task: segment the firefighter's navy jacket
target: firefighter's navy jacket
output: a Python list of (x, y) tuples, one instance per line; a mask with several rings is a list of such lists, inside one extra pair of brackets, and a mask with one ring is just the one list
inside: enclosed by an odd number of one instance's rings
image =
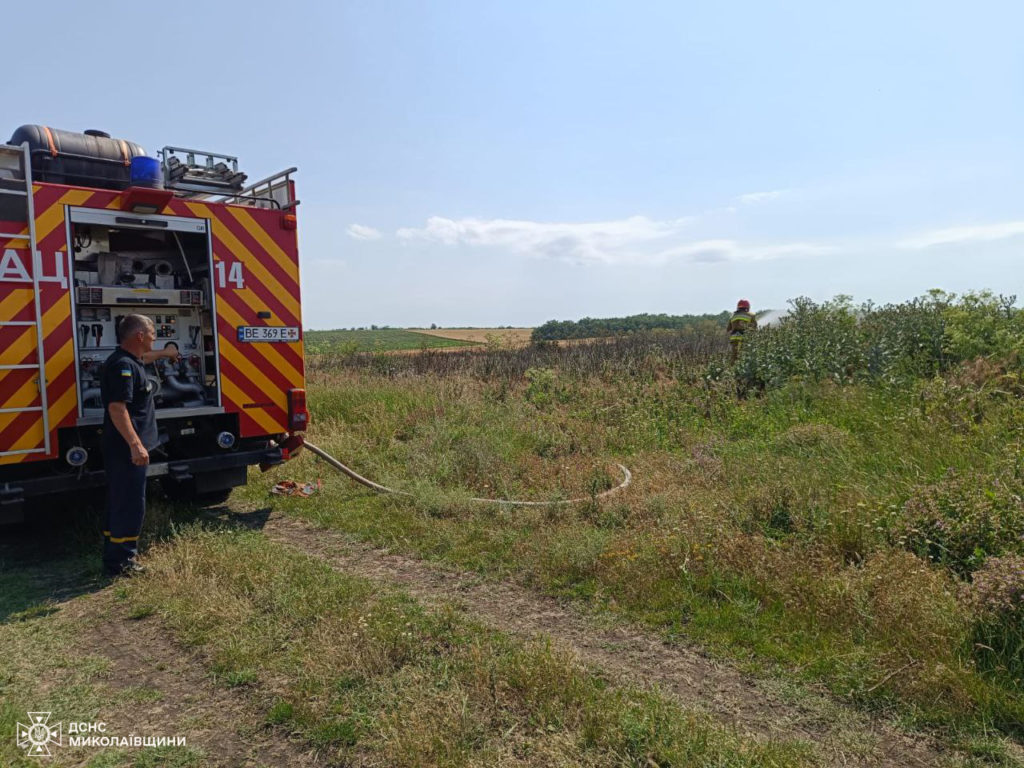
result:
[[(132, 424), (147, 451), (157, 446), (157, 433), (152, 388), (141, 360), (119, 347), (106, 360), (101, 375), (101, 395), (104, 411), (103, 433), (105, 441), (115, 437), (130, 456), (128, 445), (112, 423), (109, 412), (109, 405), (114, 402), (124, 402)], [(114, 447), (117, 442), (112, 442), (109, 446)]]

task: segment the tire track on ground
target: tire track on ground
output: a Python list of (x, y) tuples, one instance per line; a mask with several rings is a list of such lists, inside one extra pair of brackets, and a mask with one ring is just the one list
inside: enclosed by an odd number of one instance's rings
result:
[[(856, 711), (827, 694), (803, 691), (795, 698), (785, 694), (785, 684), (753, 679), (693, 648), (667, 642), (649, 630), (619, 622), (610, 627), (579, 610), (512, 583), (484, 581), (476, 574), (451, 570), (349, 540), (344, 534), (320, 528), (275, 513), (258, 524), (271, 539), (321, 559), (338, 570), (398, 586), (427, 604), (453, 603), (470, 615), (498, 629), (525, 636), (546, 635), (556, 644), (575, 653), (588, 665), (616, 680), (665, 691), (686, 707), (705, 711), (745, 736), (761, 739), (800, 739), (815, 743), (822, 764), (846, 766), (922, 767), (939, 765), (948, 754), (926, 737), (902, 733), (886, 723)], [(246, 526), (248, 515), (231, 513), (232, 520)]]
[[(256, 699), (260, 693), (222, 687), (212, 681), (208, 664), (202, 653), (185, 649), (171, 639), (172, 634), (156, 617), (132, 618), (125, 603), (114, 600), (110, 588), (66, 604), (63, 610), (82, 627), (76, 641), (76, 648), (82, 655), (108, 658), (112, 665), (103, 684), (124, 702), (99, 714), (99, 719), (110, 724), (112, 733), (150, 735), (185, 736), (188, 746), (204, 751), (203, 766), (214, 768), (307, 768), (323, 764), (308, 744), (290, 740), (282, 730), (265, 726), (266, 712)], [(152, 694), (140, 698), (140, 692)]]

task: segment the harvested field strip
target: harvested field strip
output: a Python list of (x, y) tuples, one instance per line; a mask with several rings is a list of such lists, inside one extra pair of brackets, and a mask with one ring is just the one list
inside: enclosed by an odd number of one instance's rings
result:
[(487, 628), (447, 607), (425, 608), (410, 597), (362, 577), (337, 572), (316, 559), (251, 532), (193, 530), (155, 549), (148, 561), (150, 572), (126, 585), (129, 602), (137, 614), (157, 613), (185, 643), (203, 649), (220, 681), (252, 687), (273, 697), (266, 719), (308, 739), (329, 764), (407, 766), (561, 766), (673, 765), (776, 766), (811, 764), (806, 744), (745, 739), (698, 713), (687, 712), (660, 695), (627, 687), (610, 687), (568, 653), (542, 639), (525, 640)]
[(516, 346), (528, 344), (531, 340), (532, 328), (491, 328), (451, 329), (439, 328), (437, 329), (410, 329), (417, 333), (443, 338), (480, 344), (488, 344), (502, 346)]

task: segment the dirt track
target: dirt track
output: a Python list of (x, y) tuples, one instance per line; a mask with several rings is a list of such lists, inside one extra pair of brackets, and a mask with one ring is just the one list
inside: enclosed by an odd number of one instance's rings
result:
[(98, 719), (108, 723), (111, 734), (184, 735), (189, 747), (204, 752), (203, 765), (230, 768), (269, 766), (284, 768), (314, 767), (323, 764), (304, 742), (290, 740), (282, 729), (265, 726), (269, 692), (258, 692), (241, 688), (227, 688), (212, 681), (203, 654), (188, 650), (170, 639), (170, 632), (155, 618), (132, 618), (127, 612), (127, 604), (113, 598), (113, 586), (67, 604), (67, 617), (80, 620), (84, 629), (74, 650), (78, 655), (109, 659), (111, 665), (105, 686), (114, 690), (112, 698), (125, 702), (114, 710), (101, 711)]
[[(295, 520), (273, 515), (257, 524), (274, 540), (320, 558), (338, 570), (397, 586), (427, 604), (453, 603), (469, 615), (499, 629), (524, 636), (547, 635), (557, 644), (579, 655), (587, 665), (616, 679), (666, 692), (687, 707), (703, 710), (747, 735), (762, 739), (802, 739), (816, 744), (823, 765), (902, 766), (934, 766), (943, 759), (940, 750), (925, 737), (905, 735), (886, 723), (872, 720), (824, 694), (803, 693), (796, 699), (786, 696), (782, 685), (750, 679), (731, 667), (712, 660), (693, 648), (667, 643), (648, 630), (617, 623), (612, 626), (580, 611), (512, 584), (482, 581), (478, 575), (444, 569), (414, 559), (355, 543), (335, 532), (317, 529)], [(231, 516), (244, 524), (246, 515)]]
[[(611, 680), (657, 689), (686, 707), (702, 711), (741, 734), (758, 740), (795, 739), (813, 743), (820, 766), (937, 766), (949, 755), (926, 737), (904, 734), (888, 723), (856, 711), (827, 694), (753, 678), (686, 645), (666, 642), (649, 629), (628, 625), (543, 596), (516, 584), (483, 580), (479, 575), (450, 569), (355, 542), (342, 534), (273, 513), (241, 513), (222, 508), (208, 513), (220, 521), (262, 530), (271, 540), (326, 561), (333, 568), (403, 590), (429, 605), (452, 604), (468, 616), (496, 628), (525, 637), (543, 636), (576, 655), (595, 672)], [(179, 645), (157, 617), (131, 617), (127, 603), (115, 598), (115, 586), (61, 602), (61, 613), (81, 628), (73, 652), (80, 657), (108, 658), (111, 666), (100, 685), (114, 693), (103, 698), (121, 703), (99, 715), (116, 733), (187, 735), (189, 747), (204, 750), (203, 766), (315, 766), (324, 764), (305, 742), (266, 724), (266, 714), (276, 692), (259, 685), (227, 688), (211, 679), (209, 661), (201, 652)]]

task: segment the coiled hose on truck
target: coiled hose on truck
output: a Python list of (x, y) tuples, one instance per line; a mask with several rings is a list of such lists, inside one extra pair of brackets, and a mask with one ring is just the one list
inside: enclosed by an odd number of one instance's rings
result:
[[(604, 498), (623, 490), (631, 484), (632, 478), (631, 471), (621, 464), (616, 464), (623, 474), (624, 479), (618, 486), (595, 495), (565, 500), (549, 501), (527, 501), (480, 498), (475, 497), (468, 499), (473, 502), (496, 504), (511, 506), (530, 506), (534, 507), (555, 506), (561, 506), (592, 501), (596, 499)], [(333, 457), (324, 450), (309, 442), (304, 440), (303, 446), (351, 479), (379, 493), (391, 494), (408, 497), (413, 497), (409, 492), (392, 489), (374, 482), (360, 475)]]

